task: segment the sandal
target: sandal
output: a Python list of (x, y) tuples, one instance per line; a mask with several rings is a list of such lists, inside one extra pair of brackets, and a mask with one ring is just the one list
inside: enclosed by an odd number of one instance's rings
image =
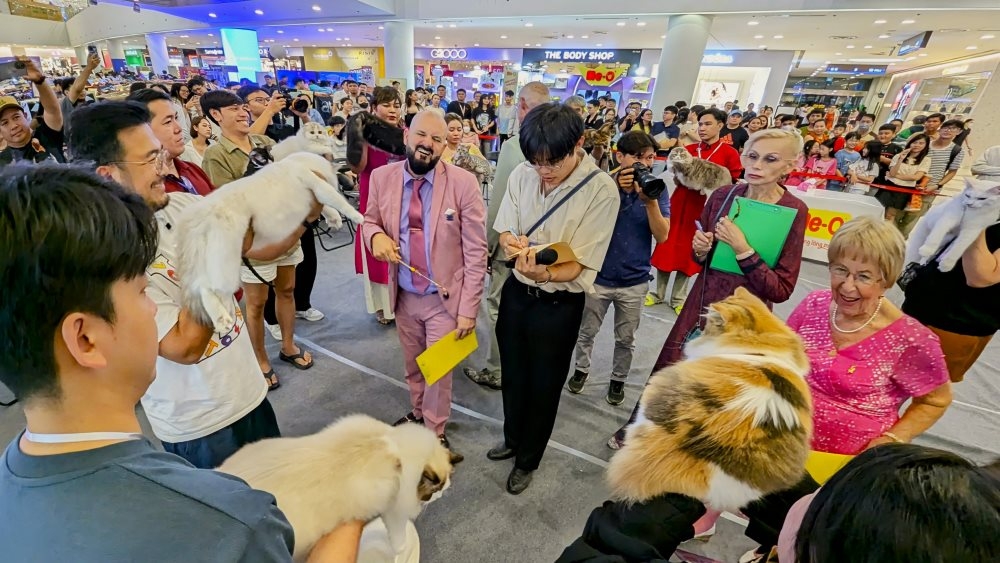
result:
[(268, 391), (272, 391), (282, 386), (273, 368), (267, 372), (262, 375), (268, 383)]
[(382, 310), (376, 311), (376, 318), (377, 322), (381, 325), (386, 326), (390, 325), (394, 323), (394, 319), (386, 319), (383, 314)]
[(288, 363), (289, 363), (299, 370), (306, 370), (312, 368), (314, 363), (312, 359), (310, 359), (307, 364), (301, 364), (296, 360), (305, 360), (305, 351), (300, 348), (300, 351), (296, 354), (286, 354), (283, 352), (279, 351), (279, 359)]

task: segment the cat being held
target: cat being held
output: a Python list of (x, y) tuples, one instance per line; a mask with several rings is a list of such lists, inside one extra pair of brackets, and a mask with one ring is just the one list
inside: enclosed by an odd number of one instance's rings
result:
[(684, 147), (676, 147), (669, 153), (668, 160), (676, 183), (680, 185), (708, 196), (717, 188), (732, 184), (732, 177), (728, 169), (706, 160), (693, 157)]
[(961, 194), (940, 205), (935, 206), (917, 223), (908, 240), (906, 255), (906, 263), (916, 262), (920, 264), (927, 264), (937, 256), (938, 268), (941, 272), (950, 272), (984, 229), (1000, 221), (1000, 186), (997, 182), (966, 178), (966, 186)]
[(800, 338), (766, 307), (761, 300), (741, 286), (732, 297), (710, 305), (703, 334), (685, 344), (685, 360), (652, 374), (642, 396), (637, 420), (628, 427), (625, 446), (612, 457), (607, 473), (613, 500), (640, 503), (666, 493), (682, 494), (700, 500), (713, 509), (735, 511), (765, 495), (792, 487), (804, 476), (812, 429), (812, 397), (804, 378), (811, 368)]

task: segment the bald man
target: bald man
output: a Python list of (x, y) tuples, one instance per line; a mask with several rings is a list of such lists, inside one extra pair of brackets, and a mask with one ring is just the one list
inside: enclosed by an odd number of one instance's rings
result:
[[(475, 383), (496, 390), (501, 389), (502, 381), (499, 351), (495, 328), (499, 309), (501, 290), (510, 273), (501, 254), (497, 252), (499, 233), (488, 227), (489, 256), (491, 261), (489, 290), (487, 296), (486, 305), (490, 329), (490, 346), (485, 368), (481, 370), (467, 367), (462, 371)], [(487, 225), (492, 228), (507, 190), (508, 179), (512, 171), (527, 160), (520, 149), (516, 127), (513, 136), (503, 144), (498, 158), (492, 192), (489, 201)], [(535, 81), (524, 85), (519, 92), (517, 103), (517, 128), (522, 123), (528, 112), (538, 106), (550, 101), (549, 89), (543, 83)]]
[(394, 424), (415, 423), (422, 424), (434, 431), (443, 445), (452, 449), (444, 431), (451, 408), (452, 374), (428, 386), (416, 362), (417, 356), (446, 335), (457, 330), (456, 338), (466, 338), (475, 331), (477, 315), (484, 288), (487, 259), (485, 212), (477, 178), (469, 172), (439, 160), (446, 145), (447, 127), (440, 109), (428, 109), (417, 113), (405, 134), (406, 160), (380, 167), (372, 173), (368, 204), (362, 229), (363, 240), (377, 260), (390, 262), (390, 305), (395, 313), (397, 330), (404, 356), (405, 376), (409, 389), (412, 409)]

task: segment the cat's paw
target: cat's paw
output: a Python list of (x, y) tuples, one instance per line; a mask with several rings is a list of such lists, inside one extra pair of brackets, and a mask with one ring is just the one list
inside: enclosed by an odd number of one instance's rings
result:
[(341, 214), (335, 210), (329, 209), (324, 212), (328, 226), (333, 230), (339, 230), (343, 224), (343, 220)]

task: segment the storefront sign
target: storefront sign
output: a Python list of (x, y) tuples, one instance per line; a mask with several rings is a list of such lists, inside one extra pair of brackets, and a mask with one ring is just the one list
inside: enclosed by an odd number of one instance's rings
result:
[(969, 65), (959, 65), (946, 68), (942, 71), (942, 76), (947, 76), (964, 73), (969, 69)]
[(826, 65), (824, 72), (828, 74), (853, 75), (858, 75), (881, 76), (886, 74), (887, 69), (887, 65)]
[(432, 59), (466, 60), (469, 52), (465, 49), (432, 49), (430, 53)]
[(225, 52), (223, 48), (202, 48), (197, 51), (202, 55), (212, 56), (219, 57), (225, 57)]
[(731, 64), (735, 61), (733, 55), (716, 52), (714, 53), (704, 53), (702, 61), (702, 65), (726, 65)]
[(266, 47), (258, 47), (258, 54), (260, 58), (264, 59), (264, 58), (268, 59), (272, 58), (270, 51), (270, 47), (264, 46)]
[(534, 49), (523, 49), (522, 65), (531, 65), (536, 66), (544, 62), (601, 63), (608, 64), (613, 63), (626, 64), (633, 68), (638, 67), (641, 55), (641, 50), (556, 50)]
[(577, 65), (576, 70), (576, 74), (580, 75), (590, 86), (609, 86), (617, 81), (627, 72), (628, 68), (623, 66), (613, 68), (602, 65), (596, 67), (592, 67), (587, 65)]
[(305, 61), (305, 69), (312, 71), (337, 71), (342, 72), (367, 66), (378, 68), (380, 73), (382, 68), (381, 58), (382, 48), (303, 48), (303, 54)]
[(809, 207), (804, 237), (803, 258), (827, 263), (827, 251), (833, 235), (841, 226), (852, 218), (861, 216), (882, 217), (885, 209), (874, 197), (869, 196), (823, 190), (804, 192), (792, 188), (788, 191), (803, 201)]

